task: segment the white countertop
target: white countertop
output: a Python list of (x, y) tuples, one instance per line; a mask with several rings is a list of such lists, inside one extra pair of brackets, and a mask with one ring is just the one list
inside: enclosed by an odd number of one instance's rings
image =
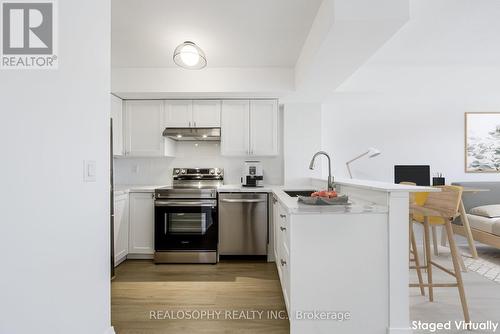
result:
[(309, 205), (298, 202), (298, 198), (289, 196), (282, 190), (308, 190), (312, 187), (281, 186), (273, 187), (273, 192), (280, 203), (286, 207), (289, 214), (352, 214), (375, 213), (388, 213), (388, 207), (359, 201), (355, 202), (349, 199), (350, 205), (325, 205), (323, 206)]
[(156, 188), (160, 188), (162, 187), (169, 186), (164, 184), (162, 185), (115, 185), (114, 190), (114, 194), (117, 195), (124, 194), (132, 192), (153, 193)]
[[(308, 205), (298, 202), (298, 198), (287, 195), (283, 190), (297, 190), (320, 189), (326, 188), (326, 180), (318, 179), (312, 179), (312, 186), (293, 186), (265, 185), (262, 187), (244, 187), (240, 184), (226, 184), (218, 188), (218, 192), (255, 192), (274, 193), (279, 201), (284, 205), (290, 214), (349, 214), (372, 213), (387, 213), (389, 208), (364, 201), (354, 201), (350, 200), (351, 205), (340, 205), (318, 206)], [(336, 185), (387, 192), (437, 192), (441, 190), (431, 187), (425, 187), (394, 184), (376, 181), (359, 180), (351, 179), (335, 179)], [(160, 185), (115, 185), (115, 196), (132, 192), (141, 192), (152, 193), (157, 188), (168, 186), (164, 184)]]
[(268, 193), (272, 192), (275, 187), (279, 187), (280, 186), (270, 185), (265, 185), (262, 187), (244, 187), (240, 184), (224, 184), (224, 185), (218, 188), (218, 192), (264, 192)]
[[(226, 184), (218, 188), (218, 192), (263, 192), (270, 193), (275, 186), (271, 185), (265, 185), (262, 187), (244, 187), (240, 184)], [(115, 185), (114, 191), (115, 195), (132, 192), (153, 192), (157, 188), (165, 187), (170, 185), (163, 184), (161, 185)]]
[[(440, 190), (436, 188), (432, 187), (414, 186), (411, 185), (397, 184), (385, 182), (368, 180), (351, 179), (347, 179), (335, 178), (334, 181), (335, 184), (349, 186), (366, 189), (382, 191), (389, 192), (440, 192)], [(314, 183), (320, 182), (324, 182), (326, 188), (327, 179), (323, 179), (313, 178)]]

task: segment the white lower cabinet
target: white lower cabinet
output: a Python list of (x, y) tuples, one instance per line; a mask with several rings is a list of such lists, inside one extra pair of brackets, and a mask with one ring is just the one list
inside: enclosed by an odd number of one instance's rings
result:
[(154, 202), (153, 193), (130, 193), (129, 200), (130, 227), (129, 244), (129, 254), (154, 254)]
[(289, 227), (288, 216), (286, 211), (280, 203), (276, 200), (273, 207), (273, 218), (275, 237), (275, 256), (277, 268), (287, 309), (290, 314), (290, 267), (289, 234)]
[[(406, 314), (393, 321), (403, 327), (390, 327), (390, 287), (390, 259), (388, 232), (389, 212), (373, 212), (359, 213), (336, 211), (329, 212), (320, 210), (287, 207), (285, 197), (280, 201), (281, 197), (278, 192), (278, 202), (274, 204), (274, 213), (276, 265), (290, 322), (290, 334), (313, 333), (337, 333), (350, 334), (365, 333), (382, 334), (396, 332), (407, 325)], [(364, 236), (363, 242), (369, 246), (358, 251), (352, 246), (360, 236)], [(356, 194), (362, 194), (364, 190), (356, 189)], [(404, 306), (408, 310), (406, 302), (398, 306)], [(353, 317), (348, 321), (341, 321), (348, 317)], [(403, 268), (403, 258), (400, 263)]]
[(273, 223), (273, 248), (274, 256), (277, 263), (278, 259), (279, 254), (278, 249), (280, 242), (279, 223), (280, 205), (276, 197), (276, 195), (272, 194), (273, 209), (272, 211), (273, 215), (272, 219)]
[(114, 263), (116, 267), (118, 265), (126, 259), (128, 253), (129, 233), (129, 205), (128, 194), (123, 194), (115, 197), (114, 202)]
[(281, 275), (281, 282), (283, 294), (284, 299), (287, 310), (291, 313), (290, 294), (290, 257), (287, 249), (286, 248), (284, 243), (280, 243), (280, 256), (278, 260), (279, 261), (278, 266), (280, 267)]

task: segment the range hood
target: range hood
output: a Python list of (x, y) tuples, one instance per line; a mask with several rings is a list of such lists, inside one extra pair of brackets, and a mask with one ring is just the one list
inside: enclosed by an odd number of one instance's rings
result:
[(221, 132), (221, 128), (171, 128), (167, 127), (163, 132), (163, 136), (178, 141), (220, 141)]

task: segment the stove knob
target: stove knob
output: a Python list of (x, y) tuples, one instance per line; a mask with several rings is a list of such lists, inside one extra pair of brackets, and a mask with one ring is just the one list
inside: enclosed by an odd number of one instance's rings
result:
[(178, 169), (176, 169), (174, 170), (175, 174), (179, 174), (180, 172), (180, 170)]
[(217, 174), (220, 175), (221, 174), (221, 170), (217, 170)]
[(214, 169), (210, 169), (210, 174), (213, 174), (211, 175), (215, 174), (215, 170)]
[(186, 169), (182, 169), (181, 172), (182, 174), (186, 174), (187, 173)]

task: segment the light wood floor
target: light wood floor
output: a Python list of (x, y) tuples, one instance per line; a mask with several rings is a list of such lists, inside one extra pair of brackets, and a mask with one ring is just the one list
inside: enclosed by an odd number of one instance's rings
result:
[[(268, 311), (284, 311), (285, 307), (278, 276), (274, 263), (239, 261), (225, 261), (215, 265), (155, 265), (152, 261), (142, 260), (128, 260), (116, 268), (116, 277), (112, 282), (112, 323), (117, 334), (204, 333), (289, 333), (289, 325), (287, 319), (268, 319)], [(150, 319), (150, 311), (181, 311), (180, 315), (197, 310), (221, 311), (220, 320), (173, 320), (169, 319), (159, 320)], [(226, 319), (226, 311), (263, 311), (262, 319)]]

